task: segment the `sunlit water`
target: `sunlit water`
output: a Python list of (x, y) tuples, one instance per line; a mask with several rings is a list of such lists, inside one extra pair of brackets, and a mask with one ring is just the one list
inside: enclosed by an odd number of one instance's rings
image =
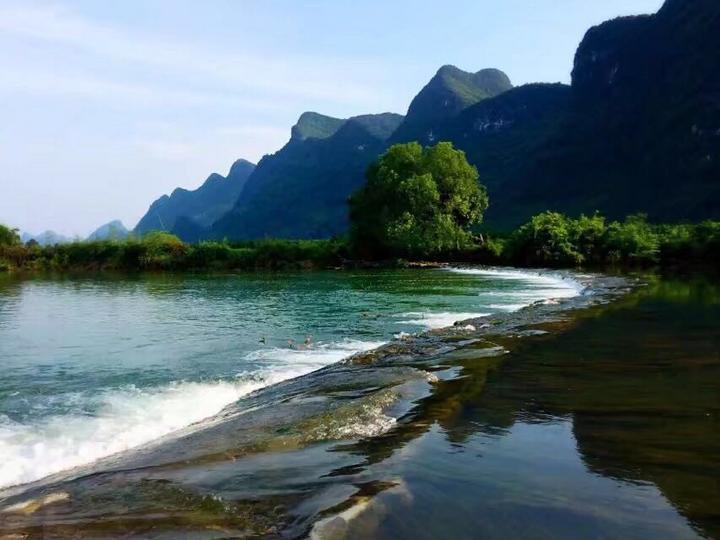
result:
[(580, 285), (561, 277), (511, 271), (456, 270), (404, 270), (376, 272), (328, 272), (200, 277), (157, 276), (129, 278), (0, 280), (0, 457), (0, 487), (24, 483), (132, 448), (214, 415), (239, 398), (259, 388), (311, 372), (359, 351), (374, 348), (398, 335), (452, 325), (455, 321), (519, 308), (539, 300), (577, 295)]

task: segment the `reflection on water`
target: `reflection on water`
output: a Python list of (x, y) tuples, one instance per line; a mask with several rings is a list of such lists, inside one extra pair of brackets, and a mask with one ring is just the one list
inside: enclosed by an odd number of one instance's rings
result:
[[(191, 534), (199, 538), (248, 535), (368, 538), (720, 538), (720, 288), (709, 281), (698, 280), (658, 281), (613, 304), (584, 310), (571, 320), (541, 325), (550, 333), (523, 338), (499, 337), (445, 354), (422, 357), (398, 354), (389, 362), (334, 366), (246, 398), (223, 422), (107, 466), (106, 471), (35, 490), (34, 501), (50, 495), (65, 499), (29, 510), (0, 513), (0, 531), (42, 535), (153, 536)], [(385, 434), (338, 443), (330, 430), (344, 430), (351, 439), (371, 434), (362, 430), (380, 417), (377, 412), (399, 420)]]
[(619, 304), (589, 312), (563, 333), (504, 343), (512, 352), (488, 372), (486, 363), (463, 362), (465, 378), (444, 382), (434, 396), (425, 401), (432, 420), (427, 431), (395, 454), (383, 465), (403, 480), (397, 495), (390, 490), (345, 528), (349, 537), (435, 537), (452, 531), (456, 538), (720, 538), (720, 288), (705, 281), (683, 282), (664, 281), (636, 293)]

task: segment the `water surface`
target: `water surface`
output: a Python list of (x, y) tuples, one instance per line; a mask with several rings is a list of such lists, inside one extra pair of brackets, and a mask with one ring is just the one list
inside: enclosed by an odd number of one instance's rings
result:
[(0, 374), (0, 487), (22, 483), (140, 445), (212, 415), (252, 390), (315, 370), (362, 350), (372, 349), (398, 334), (451, 325), (457, 320), (510, 309), (542, 298), (577, 294), (576, 284), (562, 279), (515, 272), (422, 270), (248, 274), (221, 276), (157, 276), (7, 280), (0, 282), (0, 354), (4, 368)]
[[(500, 314), (487, 318), (489, 337), (466, 329), (427, 338), (419, 348), (413, 340), (391, 344), (385, 355), (367, 354), (243, 396), (213, 419), (70, 476), (0, 493), (0, 532), (35, 537), (105, 537), (175, 538), (270, 537), (357, 538), (681, 539), (720, 538), (720, 290), (713, 280), (652, 279), (649, 284), (608, 305), (594, 305), (539, 324), (533, 316), (514, 317), (535, 332), (498, 333), (504, 319)], [(385, 340), (407, 326), (408, 313), (472, 312), (480, 299), (500, 313), (538, 283), (498, 282), (499, 275), (423, 273), (413, 288), (424, 302), (389, 311), (371, 339)], [(373, 277), (369, 290), (397, 274)], [(451, 304), (449, 296), (458, 295), (474, 303)], [(400, 299), (415, 295), (406, 289), (388, 297)], [(486, 279), (495, 280), (490, 289), (477, 283)], [(404, 283), (416, 274), (399, 273)]]

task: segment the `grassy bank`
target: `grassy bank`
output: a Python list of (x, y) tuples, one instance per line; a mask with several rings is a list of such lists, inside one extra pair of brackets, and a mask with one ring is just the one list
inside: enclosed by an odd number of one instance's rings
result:
[[(675, 267), (690, 266), (720, 268), (720, 222), (666, 225), (650, 224), (640, 216), (633, 216), (621, 222), (609, 222), (600, 215), (571, 218), (558, 213), (547, 212), (538, 215), (512, 233), (505, 236), (476, 235), (471, 244), (458, 249), (415, 254), (399, 250), (393, 261), (362, 261), (381, 265), (402, 264), (403, 260), (451, 261), (493, 265), (510, 265), (524, 267), (585, 268), (624, 267), (630, 268)], [(11, 235), (0, 235), (0, 271), (193, 271), (221, 271), (271, 269), (325, 268), (356, 264), (358, 248), (343, 239), (317, 240), (263, 240), (244, 242), (215, 241), (187, 243), (168, 233), (154, 232), (141, 238), (71, 243), (52, 246), (26, 245)]]

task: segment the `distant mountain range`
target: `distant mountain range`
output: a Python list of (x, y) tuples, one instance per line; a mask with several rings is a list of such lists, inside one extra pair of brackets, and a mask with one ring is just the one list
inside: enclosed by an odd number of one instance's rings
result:
[[(90, 241), (109, 240), (120, 240), (125, 238), (131, 233), (120, 220), (114, 220), (96, 229), (93, 233), (88, 236), (86, 240)], [(33, 240), (42, 246), (48, 246), (69, 243), (80, 239), (78, 237), (72, 238), (61, 234), (51, 230), (48, 230), (36, 235), (26, 232), (21, 232), (20, 237), (22, 242), (26, 243)]]
[(20, 236), (23, 243), (26, 243), (33, 240), (42, 246), (49, 246), (59, 244), (68, 243), (72, 241), (72, 239), (68, 237), (51, 230), (48, 230), (36, 235), (25, 232), (22, 232)]
[(417, 140), (426, 145), (447, 139), (465, 152), (489, 190), (490, 204), (485, 226), (499, 230), (516, 226), (538, 211), (552, 209), (574, 214), (598, 210), (613, 218), (644, 211), (652, 220), (695, 220), (720, 217), (720, 31), (720, 3), (716, 0), (668, 0), (656, 15), (618, 18), (588, 30), (576, 53), (571, 85), (535, 84), (513, 88), (508, 76), (494, 68), (472, 73), (444, 65), (411, 102), (406, 117), (389, 113), (338, 119), (311, 112), (303, 113), (291, 131), (290, 141), (276, 153), (263, 158), (256, 168), (246, 162), (236, 179), (232, 169), (226, 180), (215, 174), (196, 191), (178, 190), (156, 201), (135, 229), (139, 233), (159, 228), (173, 231), (185, 239), (220, 238), (248, 239), (264, 237), (321, 238), (344, 233), (348, 229), (347, 197), (364, 182), (365, 167), (393, 143)]

